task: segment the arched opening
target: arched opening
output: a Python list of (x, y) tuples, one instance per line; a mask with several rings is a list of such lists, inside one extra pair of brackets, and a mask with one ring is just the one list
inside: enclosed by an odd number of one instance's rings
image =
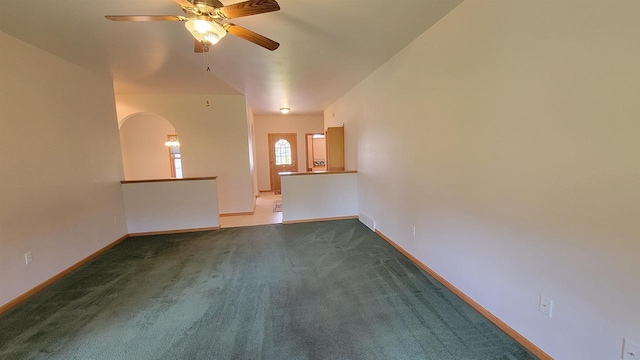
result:
[(167, 119), (156, 114), (148, 113), (137, 113), (127, 116), (120, 124), (120, 137), (125, 179), (129, 180), (158, 179), (176, 177), (182, 177), (182, 161), (178, 136), (175, 128)]

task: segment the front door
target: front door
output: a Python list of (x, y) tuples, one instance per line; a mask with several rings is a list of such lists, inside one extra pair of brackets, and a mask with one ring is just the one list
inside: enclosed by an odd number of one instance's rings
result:
[(270, 170), (271, 190), (275, 192), (275, 194), (280, 194), (281, 190), (281, 180), (278, 174), (280, 172), (297, 172), (297, 133), (282, 133), (280, 134), (268, 134), (270, 165)]

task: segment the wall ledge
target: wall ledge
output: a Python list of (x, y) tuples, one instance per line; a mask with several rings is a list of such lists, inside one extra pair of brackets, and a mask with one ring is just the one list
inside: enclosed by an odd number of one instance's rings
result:
[(218, 176), (211, 176), (209, 177), (200, 177), (178, 178), (174, 178), (156, 179), (134, 180), (122, 180), (120, 184), (144, 183), (163, 182), (173, 182), (184, 181), (207, 180), (216, 180)]

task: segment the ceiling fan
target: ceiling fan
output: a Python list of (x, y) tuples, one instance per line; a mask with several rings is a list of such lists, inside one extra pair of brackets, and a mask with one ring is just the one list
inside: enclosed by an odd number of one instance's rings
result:
[(252, 31), (229, 22), (230, 19), (281, 10), (276, 0), (250, 0), (231, 5), (225, 6), (218, 0), (174, 0), (182, 9), (186, 16), (166, 15), (107, 15), (106, 18), (113, 21), (176, 21), (185, 22), (185, 26), (195, 38), (194, 52), (199, 53), (208, 52), (210, 46), (216, 44), (227, 32), (272, 51), (277, 49), (280, 44)]

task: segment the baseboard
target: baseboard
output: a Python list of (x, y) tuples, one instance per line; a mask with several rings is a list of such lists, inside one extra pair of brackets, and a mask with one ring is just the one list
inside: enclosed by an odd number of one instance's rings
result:
[(131, 233), (127, 236), (132, 237), (148, 236), (157, 235), (163, 235), (172, 234), (187, 233), (196, 232), (209, 231), (218, 230), (222, 227), (218, 226), (217, 227), (195, 228), (185, 229), (171, 230), (159, 231), (147, 232)]
[(57, 281), (83, 265), (130, 237), (135, 237), (153, 235), (173, 234), (206, 231), (219, 230), (220, 226), (215, 227), (199, 228), (162, 231), (139, 233), (133, 233), (127, 234), (118, 239), (93, 253), (59, 273), (50, 278), (0, 307), (0, 314), (4, 313), (37, 293), (53, 283)]
[(247, 212), (229, 213), (222, 213), (218, 215), (221, 217), (227, 217), (245, 215), (253, 215), (254, 213), (254, 211), (250, 211), (252, 212)]
[[(423, 270), (429, 274), (485, 317), (503, 331), (539, 358), (543, 360), (553, 360), (553, 358), (501, 320), (496, 316), (491, 313), (436, 272), (427, 266), (403, 248), (381, 232), (377, 228), (374, 232), (386, 241)], [(218, 227), (200, 228), (152, 232), (127, 234), (100, 249), (66, 269), (0, 307), (0, 314), (4, 313), (40, 291), (123, 241), (129, 237), (166, 234), (170, 234), (216, 230), (220, 229), (219, 225)], [(283, 224), (290, 224), (354, 219), (358, 219), (358, 216), (348, 216), (344, 217), (338, 217), (283, 221)]]
[(358, 219), (358, 218), (357, 214), (356, 216), (347, 216), (339, 217), (321, 218), (307, 219), (297, 220), (292, 220), (284, 221), (281, 223), (286, 224), (291, 224), (304, 223), (315, 222), (332, 221), (341, 220)]
[(376, 229), (374, 232), (386, 241), (414, 263), (416, 265), (433, 277), (444, 286), (463, 300), (495, 325), (536, 356), (542, 360), (553, 360), (553, 358), (501, 320), (453, 285), (436, 272), (427, 266), (385, 235)]
[(5, 304), (0, 307), (0, 314), (4, 313), (40, 291), (55, 282), (62, 278), (83, 265), (120, 243), (130, 236), (127, 234), (100, 249), (66, 269), (48, 279), (42, 283)]

